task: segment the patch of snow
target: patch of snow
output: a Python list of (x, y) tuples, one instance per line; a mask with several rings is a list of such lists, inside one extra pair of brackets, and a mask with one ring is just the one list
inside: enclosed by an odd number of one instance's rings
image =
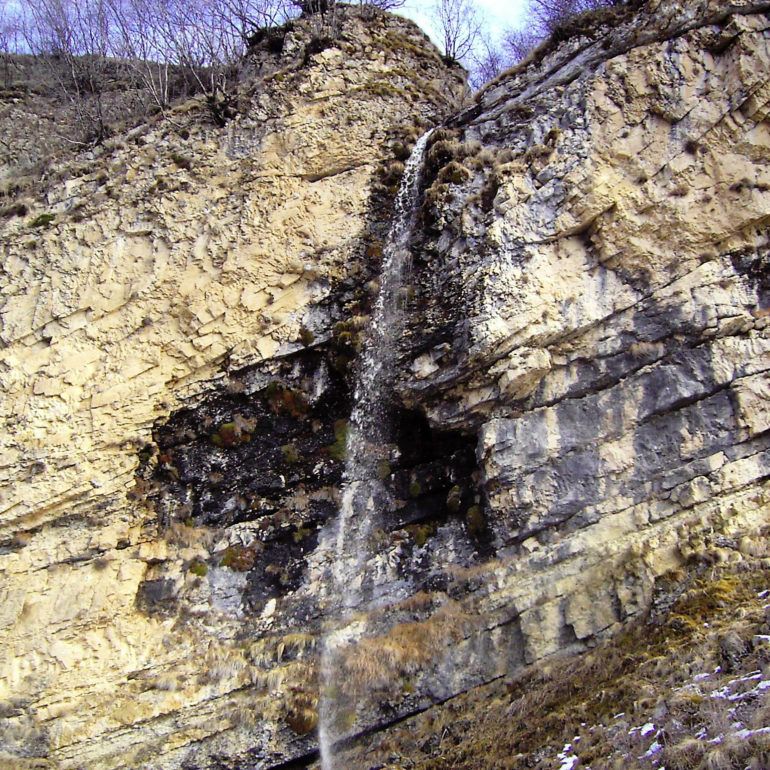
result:
[(645, 737), (649, 735), (655, 731), (655, 727), (653, 723), (647, 723), (641, 727), (640, 731), (641, 737)]
[(625, 712), (621, 712), (613, 716), (613, 719), (618, 719), (624, 716), (625, 716)]
[(770, 684), (766, 684), (762, 681), (758, 682), (754, 689), (743, 693), (731, 694), (731, 690), (734, 685), (763, 679), (760, 671), (754, 671), (747, 675), (733, 679), (718, 689), (711, 692), (709, 697), (717, 699), (721, 698), (733, 701), (750, 697), (758, 691), (766, 689)]
[(739, 731), (734, 734), (738, 737), (742, 739), (746, 739), (755, 735), (766, 734), (770, 733), (770, 727), (762, 727), (764, 728), (753, 729), (755, 730), (748, 729), (744, 729)]
[(696, 675), (693, 677), (693, 681), (695, 682), (704, 680), (711, 677), (713, 675), (710, 673), (705, 672)]
[(757, 597), (760, 598), (764, 598), (770, 595), (770, 590), (766, 589), (757, 593)]
[(731, 683), (736, 683), (748, 681), (761, 678), (761, 670), (755, 670), (744, 676), (733, 680), (732, 679)]
[(563, 751), (558, 754), (558, 758), (561, 762), (558, 770), (573, 770), (579, 761), (578, 757), (574, 755), (570, 755), (572, 751), (572, 744), (569, 743), (564, 746)]
[(656, 739), (648, 749), (639, 759), (651, 758), (652, 757), (663, 749), (663, 747)]

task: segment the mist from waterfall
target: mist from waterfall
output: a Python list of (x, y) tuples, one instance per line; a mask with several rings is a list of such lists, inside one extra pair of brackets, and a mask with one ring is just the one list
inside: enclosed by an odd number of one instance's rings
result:
[[(418, 140), (407, 162), (395, 203), (393, 219), (384, 250), (379, 293), (372, 315), (368, 338), (361, 356), (348, 431), (343, 496), (338, 517), (331, 590), (342, 598), (341, 628), (352, 610), (364, 600), (362, 573), (368, 539), (377, 513), (388, 507), (389, 495), (380, 477), (380, 464), (387, 461), (387, 449), (391, 425), (389, 408), (394, 376), (394, 366), (403, 325), (402, 292), (404, 277), (411, 260), (409, 246), (417, 215), (423, 159), (430, 136), (431, 130)], [(339, 654), (346, 644), (343, 627), (337, 634), (325, 634), (321, 649), (319, 736), (322, 770), (334, 770), (333, 751), (336, 738), (334, 720), (338, 687), (334, 686)]]

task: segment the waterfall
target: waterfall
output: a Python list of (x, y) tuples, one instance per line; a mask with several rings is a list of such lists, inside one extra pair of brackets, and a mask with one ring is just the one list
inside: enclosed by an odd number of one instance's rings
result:
[[(418, 140), (407, 162), (395, 204), (394, 214), (383, 255), (379, 293), (372, 315), (368, 339), (361, 357), (348, 431), (343, 496), (338, 518), (331, 590), (342, 597), (342, 621), (363, 598), (361, 569), (365, 560), (366, 545), (376, 513), (388, 504), (388, 493), (378, 475), (378, 464), (384, 460), (383, 449), (387, 443), (390, 425), (388, 405), (393, 383), (396, 352), (403, 324), (400, 296), (404, 275), (411, 261), (409, 245), (415, 223), (424, 153), (430, 136), (431, 130)], [(324, 636), (321, 652), (321, 691), (319, 711), (319, 736), (322, 770), (333, 770), (334, 724), (336, 659), (344, 642), (340, 636)]]

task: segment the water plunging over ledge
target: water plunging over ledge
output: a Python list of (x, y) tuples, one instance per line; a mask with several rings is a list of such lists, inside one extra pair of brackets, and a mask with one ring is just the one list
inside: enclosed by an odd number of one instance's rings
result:
[[(368, 338), (361, 358), (348, 432), (343, 497), (338, 517), (331, 590), (342, 598), (342, 621), (364, 598), (361, 572), (367, 541), (376, 514), (388, 505), (388, 494), (378, 475), (378, 464), (383, 461), (383, 447), (388, 443), (390, 424), (389, 404), (393, 381), (396, 352), (403, 325), (400, 292), (410, 260), (409, 244), (415, 224), (424, 154), (431, 132), (429, 131), (418, 140), (407, 163), (395, 204), (393, 219), (384, 251), (379, 294), (373, 311)], [(321, 652), (321, 692), (319, 710), (319, 741), (323, 770), (333, 770), (333, 746), (335, 739), (334, 713), (336, 709), (335, 678), (338, 656), (344, 640), (327, 634), (323, 641)]]

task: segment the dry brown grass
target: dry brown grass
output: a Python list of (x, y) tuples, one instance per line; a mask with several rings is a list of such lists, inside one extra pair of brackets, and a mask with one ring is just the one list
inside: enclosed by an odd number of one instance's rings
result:
[[(379, 739), (389, 756), (398, 755), (398, 765), (428, 770), (549, 769), (560, 766), (556, 757), (566, 743), (572, 742), (581, 767), (651, 770), (664, 766), (669, 770), (735, 770), (770, 768), (770, 734), (760, 733), (746, 737), (736, 736), (736, 720), (755, 730), (770, 724), (770, 690), (744, 698), (739, 713), (729, 711), (736, 703), (710, 694), (749, 671), (763, 670), (770, 679), (770, 646), (754, 640), (769, 629), (760, 592), (770, 585), (770, 563), (756, 561), (675, 575), (662, 583), (668, 592), (681, 593), (669, 612), (651, 622), (636, 622), (615, 638), (580, 656), (560, 659), (523, 672), (513, 680), (473, 690), (394, 729)], [(721, 661), (721, 640), (734, 633), (746, 642), (746, 652), (731, 672), (713, 673)], [(655, 723), (655, 734), (641, 736), (638, 728), (647, 722)], [(431, 637), (418, 635), (418, 661)], [(355, 749), (345, 758), (349, 768), (359, 767)], [(661, 745), (657, 753), (644, 757), (655, 739)], [(374, 763), (377, 754), (370, 746), (365, 762)], [(750, 690), (756, 682), (732, 686)], [(706, 672), (709, 676), (696, 681), (694, 675)]]
[(405, 677), (412, 676), (436, 658), (437, 650), (445, 649), (448, 642), (460, 640), (468, 619), (458, 604), (450, 601), (425, 620), (401, 623), (395, 625), (384, 635), (365, 638), (354, 644), (339, 650), (341, 689), (348, 698), (353, 699), (373, 690), (389, 690)]

